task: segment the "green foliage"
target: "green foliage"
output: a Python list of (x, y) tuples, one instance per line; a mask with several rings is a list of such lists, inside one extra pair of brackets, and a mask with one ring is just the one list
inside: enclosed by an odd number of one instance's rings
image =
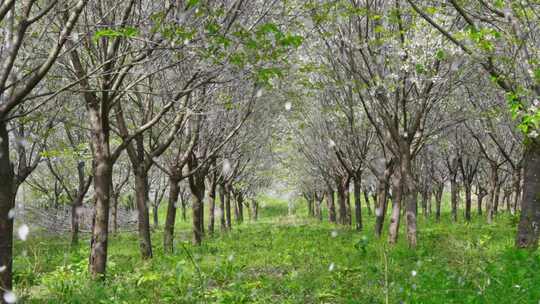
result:
[[(346, 227), (339, 227), (303, 217), (306, 212), (303, 202), (297, 202), (300, 207), (296, 216), (287, 216), (287, 202), (262, 196), (261, 217), (259, 222), (234, 227), (233, 232), (208, 238), (202, 246), (193, 248), (186, 240), (190, 240), (189, 222), (179, 222), (175, 252), (170, 255), (164, 254), (161, 247), (161, 231), (156, 231), (153, 236), (155, 245), (154, 258), (149, 261), (140, 261), (136, 233), (121, 234), (111, 238), (108, 275), (104, 283), (89, 280), (86, 266), (88, 250), (86, 246), (69, 250), (67, 237), (36, 236), (29, 242), (16, 244), (17, 257), (15, 263), (17, 293), (24, 303), (312, 303), (384, 303), (387, 293), (390, 303), (536, 303), (540, 297), (540, 275), (537, 270), (540, 266), (540, 255), (536, 252), (521, 251), (513, 248), (515, 217), (504, 214), (499, 215), (495, 224), (488, 226), (483, 218), (475, 218), (471, 224), (451, 222), (449, 213), (444, 213), (441, 223), (419, 216), (420, 242), (417, 250), (409, 250), (403, 230), (397, 245), (388, 247), (385, 235), (381, 240), (373, 237), (374, 218), (363, 209), (366, 230), (360, 233)], [(22, 250), (29, 252), (26, 256), (20, 254)]]
[(114, 29), (108, 28), (102, 29), (95, 32), (93, 38), (95, 42), (102, 38), (116, 38), (120, 37), (127, 38), (131, 38), (135, 37), (139, 34), (139, 30), (133, 27), (126, 27), (122, 28)]

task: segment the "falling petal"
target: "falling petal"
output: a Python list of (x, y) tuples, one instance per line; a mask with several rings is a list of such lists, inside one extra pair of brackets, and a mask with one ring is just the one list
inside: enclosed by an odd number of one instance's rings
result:
[(286, 102), (285, 105), (285, 109), (288, 111), (290, 111), (292, 107), (292, 106), (291, 102)]
[(4, 301), (9, 304), (16, 303), (17, 299), (16, 294), (11, 291), (6, 291), (3, 296)]
[(27, 239), (29, 232), (29, 227), (25, 224), (24, 224), (20, 226), (17, 231), (18, 233), (19, 238), (23, 241), (25, 241)]

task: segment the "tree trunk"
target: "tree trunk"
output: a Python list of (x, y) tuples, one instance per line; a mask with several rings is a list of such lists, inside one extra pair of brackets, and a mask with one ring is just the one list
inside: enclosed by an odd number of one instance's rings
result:
[(150, 231), (150, 224), (148, 202), (148, 178), (147, 171), (143, 169), (136, 170), (135, 171), (135, 190), (136, 202), (138, 218), (138, 226), (139, 244), (142, 260), (152, 258), (152, 249)]
[(0, 122), (0, 180), (2, 181), (0, 184), (0, 265), (5, 267), (4, 271), (0, 272), (0, 294), (4, 290), (12, 290), (12, 274), (13, 252), (13, 217), (9, 216), (11, 211), (14, 207), (15, 199), (15, 194), (13, 190), (14, 186), (14, 176), (13, 167), (10, 160), (9, 136), (6, 126), (6, 122)]
[(180, 199), (182, 215), (182, 219), (184, 222), (187, 221), (187, 204), (186, 197), (184, 197), (181, 195), (180, 194)]
[(402, 188), (401, 174), (397, 171), (392, 178), (392, 191), (393, 195), (392, 202), (392, 211), (390, 220), (389, 233), (388, 240), (390, 244), (396, 244), (398, 239), (400, 222), (401, 212)]
[(202, 225), (204, 225), (200, 215), (202, 214), (201, 209), (203, 208), (203, 204), (204, 188), (202, 190), (197, 187), (192, 189), (192, 205), (193, 215), (192, 213), (193, 221), (193, 245), (199, 245), (202, 243), (203, 231), (201, 228)]
[(254, 198), (251, 202), (252, 208), (252, 213), (253, 211), (252, 217), (254, 221), (257, 221), (258, 219), (258, 209), (259, 205), (257, 201)]
[(328, 207), (329, 213), (329, 222), (333, 223), (337, 223), (336, 218), (336, 214), (334, 198), (334, 193), (333, 189), (329, 187), (327, 192), (326, 194)]
[(493, 212), (495, 216), (498, 212), (500, 200), (501, 184), (499, 183), (498, 182), (495, 191), (495, 195), (493, 207)]
[(521, 168), (519, 167), (515, 169), (513, 176), (513, 185), (514, 189), (513, 200), (512, 204), (513, 212), (511, 213), (515, 214), (517, 211), (518, 206), (520, 205), (521, 197)]
[(349, 184), (348, 183), (346, 192), (346, 196), (347, 218), (347, 224), (350, 226), (352, 226), (352, 210), (350, 194), (349, 188)]
[(361, 202), (361, 178), (359, 173), (353, 180), (355, 208), (355, 216), (356, 230), (360, 231), (363, 227), (362, 221)]
[(372, 215), (372, 211), (370, 202), (369, 198), (369, 194), (367, 190), (363, 191), (363, 192), (365, 204), (367, 208), (368, 214), (370, 216)]
[[(204, 232), (204, 205), (205, 183), (205, 172), (199, 171), (192, 175), (188, 178), (190, 190), (192, 195), (192, 213), (193, 245), (201, 245)], [(196, 160), (192, 159), (193, 160), (188, 161), (188, 167), (192, 170), (197, 167)]]
[(169, 198), (167, 206), (166, 220), (164, 228), (164, 251), (172, 254), (173, 250), (174, 231), (176, 216), (176, 205), (178, 198), (180, 190), (178, 182), (175, 178), (169, 177)]
[(108, 245), (108, 233), (109, 213), (112, 177), (112, 164), (110, 152), (109, 139), (109, 128), (108, 113), (102, 113), (98, 103), (89, 105), (89, 111), (91, 130), (91, 137), (93, 149), (94, 173), (94, 188), (96, 200), (95, 207), (95, 219), (92, 232), (89, 261), (89, 273), (95, 278), (103, 278), (106, 272), (107, 253)]
[(518, 227), (516, 239), (516, 247), (521, 248), (527, 248), (536, 249), (538, 245), (540, 218), (540, 143), (537, 141), (531, 141), (526, 147), (524, 158), (524, 175), (523, 195), (521, 207), (520, 221)]
[(388, 194), (389, 180), (392, 172), (390, 167), (388, 165), (381, 178), (379, 178), (376, 197), (377, 201), (377, 206), (375, 210), (376, 219), (375, 228), (375, 233), (377, 237), (381, 237), (385, 217), (387, 208)]
[(79, 241), (79, 211), (82, 206), (82, 197), (79, 197), (78, 192), (77, 195), (71, 205), (71, 231), (72, 235), (71, 240), (71, 246), (75, 246), (78, 245)]
[(339, 224), (344, 225), (346, 225), (348, 221), (347, 220), (346, 191), (348, 191), (348, 178), (343, 177), (343, 178), (336, 180), (336, 184), (338, 185), (337, 193), (338, 201), (338, 220)]
[(316, 209), (317, 217), (322, 223), (323, 219), (322, 207), (323, 201), (323, 196), (319, 196), (321, 197), (317, 198), (317, 204)]
[(412, 173), (412, 161), (410, 153), (410, 147), (406, 146), (402, 148), (401, 155), (401, 159), (402, 189), (402, 196), (406, 205), (407, 236), (409, 247), (415, 248), (417, 244), (417, 191), (414, 179)]
[(458, 210), (457, 212), (458, 206), (458, 188), (457, 179), (455, 175), (453, 175), (450, 180), (451, 184), (451, 208), (452, 220), (457, 223), (458, 217)]
[(470, 222), (471, 220), (471, 216), (472, 196), (472, 184), (466, 181), (464, 182), (465, 192), (465, 218), (467, 222)]
[(231, 195), (230, 186), (226, 185), (225, 188), (225, 208), (226, 222), (226, 226), (227, 230), (231, 230), (232, 228), (231, 208)]
[(159, 226), (159, 218), (158, 214), (159, 210), (159, 206), (154, 204), (153, 207), (153, 220), (154, 228), (158, 228)]
[(225, 187), (222, 183), (220, 186), (219, 196), (220, 194), (220, 208), (219, 206), (220, 212), (218, 212), (220, 223), (221, 231), (226, 231), (227, 229), (225, 211), (225, 202), (226, 192)]
[(114, 234), (118, 233), (118, 200), (119, 198), (117, 193), (111, 193), (112, 209), (112, 216), (113, 232)]
[(209, 203), (209, 217), (208, 230), (210, 235), (213, 235), (214, 231), (215, 221), (215, 208), (216, 196), (217, 178), (215, 173), (210, 182), (210, 188), (208, 193)]
[(243, 217), (244, 211), (243, 213), (244, 207), (244, 197), (242, 193), (241, 192), (238, 196), (237, 202), (238, 212), (239, 217), (238, 218), (238, 224), (244, 223), (243, 222)]
[(427, 218), (427, 210), (428, 208), (427, 203), (427, 199), (428, 191), (425, 189), (423, 189), (420, 191), (421, 195), (421, 200), (422, 212), (425, 218)]
[(437, 185), (436, 194), (436, 198), (435, 196), (436, 202), (436, 221), (438, 222), (440, 221), (441, 211), (442, 198), (444, 190), (444, 183), (441, 183)]
[(497, 171), (498, 169), (496, 164), (492, 162), (490, 162), (490, 185), (489, 198), (488, 203), (486, 207), (487, 217), (487, 221), (489, 225), (493, 222), (494, 212), (494, 205), (496, 197), (497, 186), (498, 182), (498, 175)]

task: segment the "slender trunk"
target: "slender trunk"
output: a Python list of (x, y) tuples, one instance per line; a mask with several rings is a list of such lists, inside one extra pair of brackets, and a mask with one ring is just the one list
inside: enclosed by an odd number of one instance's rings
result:
[(187, 221), (187, 204), (186, 197), (182, 195), (180, 195), (179, 199), (180, 199), (182, 215), (182, 219), (184, 222)]
[(402, 196), (406, 205), (407, 236), (409, 247), (415, 248), (417, 244), (417, 192), (415, 182), (412, 173), (412, 161), (410, 153), (410, 147), (406, 146), (401, 150), (401, 154)]
[(375, 233), (377, 237), (381, 237), (385, 217), (387, 208), (388, 194), (389, 180), (391, 176), (391, 169), (388, 165), (382, 176), (379, 180), (377, 188), (377, 192), (376, 196), (377, 200), (377, 207), (375, 210), (376, 219), (375, 228)]
[(209, 217), (208, 230), (210, 235), (213, 235), (214, 231), (215, 221), (215, 208), (216, 196), (217, 178), (214, 173), (214, 175), (210, 182), (210, 188), (208, 193), (209, 203)]
[(158, 228), (159, 226), (159, 217), (158, 219), (159, 206), (155, 204), (153, 206), (153, 220), (154, 228)]
[(538, 245), (540, 218), (540, 144), (536, 141), (531, 141), (526, 147), (524, 158), (524, 175), (523, 196), (521, 206), (520, 222), (519, 222), (516, 240), (516, 247), (521, 248), (527, 248), (536, 249)]
[(397, 171), (392, 178), (392, 191), (393, 195), (392, 202), (392, 211), (390, 220), (389, 233), (388, 240), (391, 245), (397, 243), (399, 232), (400, 221), (401, 213), (402, 187), (401, 174)]
[[(205, 183), (205, 178), (206, 172), (201, 169), (195, 173), (188, 178), (189, 184), (192, 200), (192, 218), (193, 240), (193, 245), (201, 245), (204, 232), (204, 205)], [(188, 168), (192, 170), (197, 167), (197, 160), (194, 156), (188, 162)]]
[(313, 197), (309, 195), (305, 194), (304, 197), (305, 198), (308, 210), (308, 215), (309, 217), (313, 217), (315, 216), (314, 207)]
[(372, 215), (372, 211), (370, 202), (369, 198), (369, 194), (367, 190), (363, 191), (363, 192), (365, 204), (367, 208), (368, 214), (370, 216)]
[(496, 192), (498, 181), (497, 165), (491, 161), (490, 166), (490, 187), (488, 203), (486, 207), (487, 217), (487, 221), (490, 225), (493, 221), (494, 213), (494, 205), (496, 197)]
[(355, 216), (356, 230), (360, 231), (363, 227), (362, 222), (361, 201), (361, 178), (359, 173), (353, 180), (355, 208)]
[(231, 230), (232, 228), (231, 206), (231, 195), (230, 186), (226, 185), (225, 188), (225, 208), (226, 222), (226, 226), (227, 230)]
[(347, 223), (347, 217), (346, 196), (346, 188), (347, 182), (345, 182), (345, 178), (340, 179), (336, 180), (336, 184), (338, 185), (337, 193), (338, 201), (338, 220), (339, 224), (344, 225), (348, 224)]
[(225, 192), (225, 187), (222, 183), (220, 186), (219, 196), (220, 194), (220, 201), (219, 212), (218, 212), (220, 223), (221, 231), (226, 231), (227, 228), (225, 216), (225, 196), (226, 196)]
[(467, 222), (470, 222), (471, 220), (471, 216), (472, 196), (472, 185), (470, 182), (466, 181), (464, 181), (465, 193), (465, 218)]
[(430, 192), (426, 189), (422, 189), (421, 194), (422, 214), (423, 212), (424, 217), (427, 218), (428, 216), (428, 192)]
[(347, 224), (350, 226), (352, 226), (352, 210), (350, 194), (349, 188), (349, 184), (348, 183), (346, 192), (346, 196), (347, 218)]
[(232, 195), (233, 199), (232, 202), (233, 206), (232, 207), (234, 211), (234, 217), (237, 224), (239, 224), (240, 220), (239, 219), (239, 212), (238, 201), (238, 197), (237, 195), (233, 190)]
[(451, 184), (451, 206), (452, 220), (457, 223), (458, 217), (458, 210), (457, 212), (458, 206), (458, 188), (457, 179), (455, 175), (453, 175), (450, 180)]
[(427, 197), (427, 205), (428, 207), (427, 212), (428, 216), (431, 216), (432, 214), (432, 196), (433, 192), (431, 191), (429, 191)]
[(239, 217), (238, 218), (238, 224), (244, 223), (243, 222), (243, 217), (244, 211), (243, 213), (244, 201), (244, 197), (242, 193), (240, 193), (238, 197), (237, 204)]
[(164, 229), (164, 251), (172, 254), (173, 250), (174, 230), (176, 218), (176, 205), (178, 198), (180, 190), (178, 182), (174, 177), (169, 176), (169, 201), (168, 199), (166, 218)]
[(442, 184), (437, 185), (436, 196), (436, 221), (439, 222), (440, 220), (441, 212), (441, 208), (442, 198), (444, 190), (444, 183), (440, 183)]
[(512, 214), (511, 202), (510, 201), (511, 192), (506, 190), (503, 193), (503, 202), (506, 206), (506, 211), (511, 214)]
[(329, 213), (329, 222), (333, 223), (337, 223), (336, 218), (336, 214), (334, 198), (334, 193), (333, 189), (329, 187), (327, 192), (326, 194), (328, 207)]
[[(114, 192), (115, 193), (111, 193), (112, 211), (112, 218), (113, 232), (114, 234), (118, 233), (118, 194)], [(112, 190), (112, 185), (111, 188)]]
[(192, 193), (192, 207), (193, 215), (192, 213), (193, 221), (193, 245), (199, 245), (202, 243), (203, 231), (201, 228), (202, 225), (204, 225), (201, 216), (201, 209), (203, 208), (203, 204), (204, 188), (200, 189), (200, 184), (195, 187), (191, 189)]
[(493, 207), (493, 212), (495, 216), (498, 212), (500, 199), (501, 186), (498, 182), (495, 191), (495, 195)]
[(0, 122), (0, 180), (2, 181), (0, 184), (0, 266), (6, 267), (0, 274), (0, 294), (4, 290), (12, 290), (12, 273), (13, 251), (13, 217), (9, 216), (11, 211), (14, 207), (15, 199), (13, 188), (14, 188), (14, 176), (13, 167), (10, 160), (9, 136), (6, 126), (6, 122)]
[(521, 168), (518, 167), (514, 172), (513, 177), (513, 185), (514, 189), (513, 200), (512, 204), (513, 212), (511, 213), (515, 214), (517, 211), (518, 206), (520, 205), (521, 197)]
[(257, 221), (258, 219), (258, 209), (259, 205), (257, 201), (256, 200), (252, 200), (252, 210), (253, 214), (252, 216), (254, 221)]
[(139, 246), (142, 259), (147, 259), (152, 258), (152, 249), (150, 231), (150, 224), (148, 202), (148, 178), (147, 171), (143, 169), (138, 169), (140, 170), (135, 170), (135, 193), (137, 210), (138, 220), (138, 226)]
[(322, 223), (323, 219), (322, 207), (323, 201), (323, 196), (322, 196), (317, 199), (317, 217)]
[(71, 246), (75, 246), (78, 245), (79, 241), (79, 220), (80, 216), (79, 215), (80, 211), (79, 211), (82, 206), (82, 196), (81, 198), (78, 192), (77, 195), (71, 205), (71, 230), (72, 235), (71, 240)]

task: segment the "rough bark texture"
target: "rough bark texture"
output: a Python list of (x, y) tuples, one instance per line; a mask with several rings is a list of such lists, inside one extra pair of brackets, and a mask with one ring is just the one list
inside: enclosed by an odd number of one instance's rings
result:
[(391, 245), (397, 243), (399, 232), (400, 221), (401, 213), (402, 187), (402, 183), (400, 179), (400, 175), (396, 172), (392, 179), (392, 191), (393, 195), (392, 202), (392, 211), (390, 220), (389, 233), (388, 240)]
[(12, 290), (12, 285), (13, 239), (13, 217), (9, 216), (11, 210), (14, 206), (15, 199), (13, 189), (14, 174), (12, 165), (9, 158), (9, 137), (5, 122), (0, 122), (0, 180), (2, 181), (0, 184), (0, 266), (4, 266), (7, 268), (0, 273), (0, 290)]
[(381, 178), (379, 178), (377, 189), (377, 206), (375, 210), (376, 218), (375, 229), (375, 233), (377, 237), (381, 236), (385, 218), (387, 207), (388, 194), (389, 180), (392, 172), (390, 167), (388, 165)]
[[(205, 183), (205, 175), (203, 171), (199, 171), (189, 177), (189, 185), (192, 196), (192, 214), (193, 244), (196, 245), (201, 245), (204, 233), (204, 208), (203, 201), (204, 203)], [(192, 158), (188, 163), (190, 170), (197, 167), (197, 163)]]
[(452, 176), (450, 180), (451, 194), (451, 210), (452, 220), (457, 223), (458, 217), (458, 210), (457, 212), (458, 206), (458, 187), (457, 180), (456, 176)]
[(219, 191), (220, 199), (220, 203), (219, 210), (220, 208), (219, 217), (221, 231), (226, 231), (227, 229), (225, 211), (225, 200), (226, 194), (225, 185), (221, 184), (220, 183)]
[(152, 258), (152, 249), (150, 233), (150, 224), (148, 202), (148, 178), (147, 171), (143, 169), (135, 170), (135, 191), (138, 221), (139, 246), (142, 259), (147, 259)]
[(537, 248), (538, 244), (540, 217), (540, 143), (536, 142), (531, 142), (526, 148), (524, 160), (524, 176), (523, 195), (520, 218), (516, 239), (516, 247), (521, 248)]
[(94, 171), (94, 188), (96, 201), (95, 204), (95, 222), (93, 226), (89, 262), (89, 272), (94, 278), (103, 277), (106, 271), (108, 240), (109, 208), (112, 179), (112, 164), (109, 143), (109, 128), (108, 113), (102, 116), (102, 112), (98, 103), (89, 104), (90, 123), (91, 129), (91, 139), (94, 153), (93, 154), (94, 162), (95, 166)]
[(497, 193), (498, 177), (498, 170), (497, 166), (494, 162), (490, 162), (490, 183), (489, 198), (487, 206), (486, 204), (487, 221), (490, 225), (493, 221), (494, 215), (494, 207), (495, 201), (497, 198), (496, 191)]
[(435, 218), (436, 216), (436, 221), (439, 222), (440, 221), (441, 211), (442, 196), (444, 191), (444, 183), (441, 183), (437, 185), (437, 187), (435, 196), (436, 204), (436, 213)]
[(226, 184), (224, 188), (225, 190), (225, 195), (224, 202), (226, 221), (226, 226), (227, 230), (231, 230), (232, 228), (231, 208), (231, 196), (230, 187), (227, 185)]
[(329, 222), (333, 223), (337, 223), (336, 217), (336, 213), (334, 199), (334, 193), (333, 189), (329, 188), (326, 193), (326, 196), (328, 208), (329, 212), (328, 211), (329, 217)]
[(338, 186), (337, 192), (338, 204), (338, 223), (342, 225), (347, 225), (348, 221), (347, 212), (347, 199), (346, 192), (348, 191), (349, 179), (344, 177), (335, 181)]
[(178, 182), (175, 178), (169, 176), (169, 201), (168, 199), (166, 218), (164, 229), (164, 252), (173, 252), (173, 246), (174, 234), (176, 215), (176, 205), (178, 198), (180, 190)]
[(215, 220), (215, 208), (216, 196), (217, 178), (214, 173), (214, 175), (210, 181), (210, 188), (208, 192), (208, 196), (209, 200), (208, 199), (209, 207), (209, 216), (208, 231), (211, 236), (214, 232)]
[(361, 206), (361, 178), (358, 176), (354, 179), (353, 184), (354, 190), (355, 214), (355, 229), (359, 231), (363, 229), (362, 217)]
[(407, 236), (409, 247), (415, 248), (417, 244), (417, 194), (418, 194), (415, 183), (412, 173), (412, 169), (411, 158), (407, 147), (407, 150), (403, 150), (401, 157), (402, 191), (402, 196), (404, 200), (406, 210), (407, 230)]
[(464, 185), (465, 189), (465, 218), (467, 222), (470, 222), (471, 220), (471, 216), (472, 196), (472, 185), (466, 182), (465, 183)]

